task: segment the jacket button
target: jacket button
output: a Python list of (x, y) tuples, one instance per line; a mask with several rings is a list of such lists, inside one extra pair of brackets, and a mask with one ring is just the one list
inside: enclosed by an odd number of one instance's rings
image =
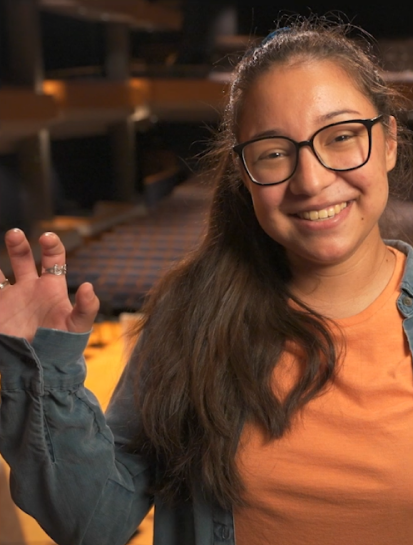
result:
[(222, 527), (221, 535), (223, 540), (229, 540), (231, 536), (231, 533), (229, 528), (225, 526)]
[(406, 295), (402, 297), (402, 302), (405, 306), (410, 307), (413, 305), (413, 301), (411, 297)]
[(221, 542), (229, 541), (231, 540), (233, 536), (233, 532), (232, 527), (224, 524), (216, 523), (214, 526), (214, 534), (217, 539)]

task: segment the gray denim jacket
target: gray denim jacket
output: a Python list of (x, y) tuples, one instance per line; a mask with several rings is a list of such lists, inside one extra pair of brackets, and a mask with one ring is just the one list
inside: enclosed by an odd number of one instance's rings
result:
[[(124, 545), (153, 505), (155, 505), (154, 545), (236, 545), (232, 514), (207, 501), (199, 490), (192, 501), (172, 508), (148, 494), (148, 483), (156, 469), (155, 462), (144, 460), (138, 455), (128, 453), (125, 448), (136, 433), (136, 415), (133, 398), (133, 367), (127, 366), (104, 417), (93, 394), (82, 386), (86, 371), (82, 354), (89, 336), (40, 329), (31, 344), (19, 338), (0, 335), (1, 404), (0, 409), (0, 452), (11, 467), (11, 488), (13, 499), (19, 507), (37, 519), (46, 532), (60, 545)], [(403, 326), (413, 352), (413, 249), (405, 243), (391, 241), (392, 245), (409, 255), (397, 305), (404, 318)]]

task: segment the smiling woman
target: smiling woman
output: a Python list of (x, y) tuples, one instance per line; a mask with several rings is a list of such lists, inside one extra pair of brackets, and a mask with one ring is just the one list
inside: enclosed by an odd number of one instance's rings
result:
[[(73, 308), (67, 298), (64, 275), (37, 274), (26, 237), (17, 229), (5, 236), (17, 282), (0, 290), (1, 452), (12, 468), (13, 498), (62, 545), (124, 544), (155, 503), (154, 538), (155, 545), (262, 545), (268, 543), (295, 545), (411, 545), (413, 538), (413, 394), (412, 365), (413, 327), (413, 249), (399, 241), (384, 242), (378, 227), (393, 183), (411, 178), (412, 154), (410, 132), (402, 125), (403, 99), (384, 82), (361, 31), (357, 41), (349, 38), (352, 27), (315, 17), (293, 18), (244, 55), (235, 70), (221, 129), (210, 155), (215, 190), (206, 235), (198, 248), (161, 279), (146, 301), (139, 339), (104, 416), (91, 393), (82, 386), (85, 372), (81, 356), (98, 304), (91, 285), (81, 285)], [(57, 236), (49, 233), (40, 238), (44, 269), (62, 268), (65, 251)]]

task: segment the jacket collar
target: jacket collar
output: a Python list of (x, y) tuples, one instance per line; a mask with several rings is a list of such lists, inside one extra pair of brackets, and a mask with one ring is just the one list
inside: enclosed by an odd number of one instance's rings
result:
[(408, 244), (399, 240), (387, 240), (384, 242), (402, 252), (407, 256), (406, 265), (401, 284), (401, 293), (397, 302), (398, 308), (405, 318), (412, 317), (413, 315), (413, 248)]

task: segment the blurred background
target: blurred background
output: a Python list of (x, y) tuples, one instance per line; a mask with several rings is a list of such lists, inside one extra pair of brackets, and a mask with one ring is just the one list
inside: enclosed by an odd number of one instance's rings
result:
[[(6, 230), (15, 226), (24, 229), (32, 241), (35, 257), (40, 267), (37, 238), (44, 230), (58, 231), (68, 249), (68, 289), (72, 296), (81, 282), (92, 281), (101, 301), (101, 308), (86, 356), (88, 367), (88, 384), (105, 406), (127, 356), (127, 344), (124, 334), (139, 314), (143, 298), (163, 272), (192, 248), (202, 236), (211, 195), (210, 185), (198, 166), (218, 123), (234, 62), (251, 46), (270, 32), (279, 13), (336, 13), (373, 34), (386, 78), (398, 85), (409, 99), (413, 99), (413, 4), (399, 1), (367, 3), (356, 2), (282, 2), (227, 0), (0, 0), (0, 267), (12, 281), (12, 274), (2, 240)], [(52, 544), (39, 527), (12, 504), (8, 491), (8, 467), (0, 459), (0, 545)], [(405, 234), (413, 233), (413, 222), (409, 200), (393, 212), (405, 218)], [(150, 517), (132, 540), (135, 545), (150, 545), (151, 535)]]

